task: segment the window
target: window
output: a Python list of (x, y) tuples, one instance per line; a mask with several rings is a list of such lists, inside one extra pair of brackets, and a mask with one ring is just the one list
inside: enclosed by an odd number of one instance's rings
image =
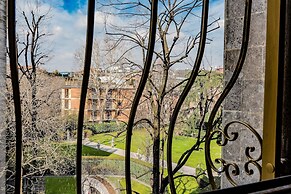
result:
[(69, 89), (65, 89), (65, 96), (63, 97), (68, 98), (69, 98)]
[(70, 104), (69, 100), (65, 100), (64, 107), (65, 105), (65, 109), (69, 109), (70, 108)]

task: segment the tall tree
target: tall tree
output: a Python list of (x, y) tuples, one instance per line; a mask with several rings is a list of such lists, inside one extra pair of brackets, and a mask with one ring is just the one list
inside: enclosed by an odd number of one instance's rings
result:
[[(47, 61), (49, 54), (47, 51), (46, 39), (51, 35), (45, 29), (46, 22), (49, 17), (50, 10), (44, 10), (39, 0), (32, 0), (30, 4), (26, 4), (30, 8), (19, 8), (21, 11), (17, 18), (18, 29), (17, 33), (18, 61), (20, 92), (22, 111), (22, 127), (23, 135), (22, 139), (23, 147), (23, 157), (22, 161), (23, 177), (23, 187), (28, 192), (32, 192), (34, 180), (36, 176), (42, 176), (48, 174), (63, 175), (74, 172), (74, 153), (73, 148), (69, 147), (65, 148), (58, 144), (64, 135), (62, 128), (62, 122), (60, 112), (60, 100), (61, 79), (49, 74), (40, 68)], [(13, 112), (11, 82), (8, 78), (6, 86), (6, 101), (7, 109), (6, 113), (7, 137), (7, 187), (7, 191), (13, 192), (14, 188), (13, 184), (15, 173), (15, 122), (12, 118)]]
[[(31, 110), (31, 127), (34, 132), (40, 130), (36, 124), (38, 118), (38, 114), (37, 107), (39, 106), (39, 102), (37, 98), (37, 73), (39, 66), (44, 64), (48, 58), (48, 54), (45, 49), (45, 45), (44, 39), (51, 34), (44, 30), (44, 26), (46, 21), (49, 17), (49, 10), (45, 11), (40, 11), (40, 6), (41, 6), (39, 1), (35, 1), (35, 8), (29, 11), (31, 12), (22, 11), (19, 21), (24, 23), (24, 28), (20, 29), (18, 33), (19, 38), (18, 42), (19, 54), (19, 61), (18, 65), (20, 70), (20, 74), (21, 79), (24, 78), (28, 81), (31, 89), (31, 104), (30, 102)], [(23, 21), (20, 20), (23, 19)]]
[[(119, 56), (123, 54), (123, 50), (122, 45), (115, 45), (107, 36), (101, 40), (94, 39), (93, 50), (92, 62), (92, 66), (90, 74), (90, 83), (89, 87), (90, 91), (88, 95), (88, 105), (92, 107), (93, 113), (92, 117), (97, 119), (92, 121), (100, 122), (115, 120), (119, 122), (118, 116), (122, 113), (124, 117), (128, 117), (131, 100), (133, 93), (133, 84), (135, 76), (137, 76), (135, 72), (130, 72), (130, 69), (126, 61), (124, 56)], [(82, 50), (78, 50), (75, 54), (75, 58), (78, 63), (83, 64), (84, 56)]]
[[(202, 0), (166, 0), (164, 1), (159, 1), (159, 9), (157, 25), (157, 38), (151, 70), (143, 97), (146, 101), (149, 112), (148, 117), (141, 119), (143, 123), (147, 124), (147, 128), (152, 137), (153, 144), (152, 148), (153, 156), (153, 193), (163, 193), (167, 184), (167, 177), (164, 177), (163, 167), (159, 166), (163, 160), (165, 144), (165, 140), (167, 135), (166, 130), (169, 125), (169, 120), (171, 117), (174, 106), (185, 84), (190, 79), (187, 76), (178, 78), (175, 74), (174, 70), (188, 67), (196, 70), (198, 74), (202, 74), (200, 64), (194, 64), (196, 54), (199, 41), (201, 37), (200, 26), (193, 25), (196, 20), (199, 24), (201, 10)], [(142, 70), (145, 63), (147, 51), (149, 49), (147, 45), (149, 36), (148, 29), (150, 22), (151, 1), (143, 1), (135, 0), (123, 3), (117, 0), (112, 0), (100, 3), (101, 10), (113, 17), (122, 18), (121, 22), (116, 23), (112, 22), (107, 22), (106, 28), (107, 32), (116, 42), (116, 44), (123, 44), (127, 46), (124, 53), (131, 51), (135, 53), (135, 56), (126, 58), (127, 62), (135, 68)], [(219, 27), (216, 18), (208, 24), (208, 33)], [(203, 139), (199, 139), (198, 149)], [(175, 169), (175, 173), (182, 166), (181, 165)], [(203, 111), (204, 116), (208, 111)], [(212, 42), (209, 38), (207, 43)], [(182, 156), (182, 161), (186, 158)], [(201, 131), (202, 125), (199, 126)], [(107, 12), (105, 8), (109, 8)]]

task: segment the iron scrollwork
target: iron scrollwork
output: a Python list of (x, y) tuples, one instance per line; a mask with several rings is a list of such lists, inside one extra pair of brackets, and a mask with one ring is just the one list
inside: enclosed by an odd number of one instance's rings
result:
[[(259, 144), (259, 149), (258, 149), (260, 152), (258, 156), (252, 156), (251, 152), (252, 153), (254, 153), (257, 149), (253, 146), (247, 146), (245, 150), (245, 156), (247, 157), (247, 161), (244, 165), (244, 169), (247, 175), (252, 175), (254, 174), (254, 170), (250, 168), (250, 164), (254, 165), (258, 170), (261, 175), (261, 166), (259, 163), (262, 158), (261, 147), (262, 149), (262, 139), (258, 132), (251, 126), (248, 124), (244, 122), (240, 121), (234, 121), (227, 123), (224, 128), (225, 129), (216, 129), (211, 132), (210, 135), (209, 139), (213, 139), (216, 135), (221, 136), (221, 140), (217, 140), (217, 144), (220, 146), (226, 146), (229, 142), (237, 140), (239, 136), (239, 132), (229, 132), (229, 128), (234, 124), (238, 124), (242, 125), (246, 128), (253, 134), (254, 134)], [(225, 160), (221, 158), (218, 158), (213, 161), (217, 164), (221, 164), (221, 168), (217, 168), (213, 162), (212, 158), (211, 157), (209, 149), (207, 153), (209, 159), (208, 161), (211, 168), (213, 170), (217, 173), (225, 173), (226, 177), (233, 186), (237, 186), (237, 184), (233, 178), (231, 177), (233, 176), (237, 176), (240, 174), (240, 170), (239, 166), (235, 163), (229, 163)], [(210, 147), (210, 145), (211, 141), (207, 141), (208, 147)]]
[[(225, 99), (233, 87), (237, 80), (244, 64), (248, 47), (250, 28), (251, 14), (252, 0), (245, 0), (245, 10), (242, 43), (239, 58), (237, 63), (233, 74), (221, 95), (218, 99), (210, 115), (209, 119), (207, 123), (207, 130), (205, 146), (205, 152), (207, 172), (209, 179), (211, 185), (213, 189), (217, 189), (217, 187), (214, 180), (213, 171), (217, 173), (223, 173), (224, 171), (226, 177), (233, 186), (238, 185), (231, 176), (239, 176), (240, 172), (239, 166), (235, 163), (229, 163), (225, 160), (221, 158), (218, 158), (214, 160), (216, 164), (221, 164), (221, 168), (217, 168), (214, 164), (210, 152), (210, 144), (213, 139), (215, 135), (219, 135), (223, 138), (219, 141), (217, 141), (218, 145), (223, 146), (227, 145), (229, 142), (237, 140), (239, 135), (238, 132), (228, 132), (229, 127), (234, 124), (238, 124), (242, 125), (251, 131), (255, 135), (260, 145), (260, 149), (262, 146), (262, 140), (259, 134), (253, 127), (246, 123), (241, 121), (234, 121), (227, 123), (223, 130), (215, 128), (214, 120), (219, 109), (222, 103)], [(257, 149), (254, 147), (246, 147), (245, 154), (247, 158), (247, 161), (244, 165), (244, 169), (247, 175), (252, 175), (254, 172), (254, 170), (250, 168), (250, 164), (254, 165), (258, 169), (261, 175), (261, 167), (259, 163), (262, 157), (261, 152), (258, 157), (252, 157), (251, 153)]]

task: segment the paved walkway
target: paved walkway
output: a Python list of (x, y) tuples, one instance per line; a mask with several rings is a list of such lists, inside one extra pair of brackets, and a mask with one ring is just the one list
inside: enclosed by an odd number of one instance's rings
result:
[[(101, 144), (100, 145), (99, 149), (102, 150), (107, 152), (117, 154), (115, 155), (125, 156), (125, 150), (124, 150), (117, 148), (112, 148), (112, 147)], [(178, 171), (184, 174), (195, 175), (196, 175), (196, 169), (188, 166), (184, 166)], [(131, 158), (133, 158), (137, 159), (151, 163), (152, 163), (151, 159), (149, 162), (145, 156), (138, 153), (131, 152)], [(98, 149), (97, 147), (98, 145), (97, 143), (89, 141), (90, 140), (87, 139), (83, 140), (83, 144), (87, 146), (91, 147), (95, 149)], [(173, 170), (176, 166), (178, 165), (176, 163), (172, 163)], [(165, 160), (164, 163), (165, 168), (167, 167), (167, 163)]]

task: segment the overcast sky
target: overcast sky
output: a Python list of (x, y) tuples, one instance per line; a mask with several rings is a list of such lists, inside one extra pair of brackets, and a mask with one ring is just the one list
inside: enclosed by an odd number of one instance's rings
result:
[[(44, 4), (43, 5), (44, 9), (51, 9), (50, 13), (51, 17), (49, 21), (48, 28), (47, 30), (53, 35), (49, 37), (48, 46), (52, 51), (50, 54), (51, 59), (42, 67), (50, 71), (58, 70), (59, 71), (72, 71), (80, 69), (80, 65), (77, 64), (74, 58), (74, 53), (84, 45), (86, 32), (86, 10), (87, 12), (86, 0), (43, 0)], [(224, 0), (211, 0), (210, 9), (210, 17), (215, 18), (221, 18), (221, 20), (219, 21), (221, 28), (207, 35), (213, 40), (210, 45), (207, 45), (205, 53), (205, 57), (203, 62), (205, 66), (210, 65), (215, 67), (222, 66), (223, 62), (223, 39), (224, 17)], [(102, 36), (104, 33), (104, 16), (100, 12), (96, 11), (95, 28), (95, 37)], [(18, 0), (18, 11), (24, 8), (27, 0)]]

